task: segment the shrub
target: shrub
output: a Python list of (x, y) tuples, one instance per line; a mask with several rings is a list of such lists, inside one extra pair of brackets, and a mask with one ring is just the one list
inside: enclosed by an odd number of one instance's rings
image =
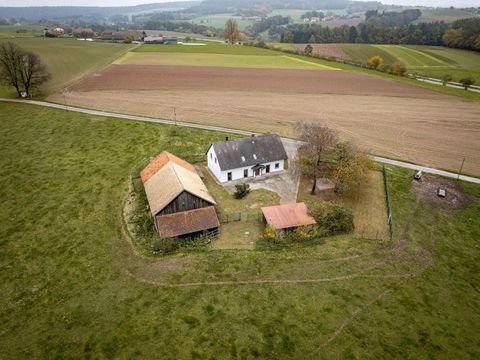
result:
[(471, 85), (472, 85), (476, 82), (475, 81), (472, 77), (466, 77), (459, 80), (459, 81), (464, 87), (466, 91)]
[(248, 195), (249, 191), (250, 193), (250, 188), (248, 184), (242, 183), (243, 184), (239, 184), (235, 185), (235, 189), (234, 196), (236, 199), (241, 199)]
[(277, 233), (275, 229), (269, 225), (267, 225), (264, 229), (262, 236), (263, 239), (269, 241), (275, 240), (277, 237)]
[(373, 68), (375, 69), (379, 68), (379, 66), (383, 65), (384, 61), (380, 56), (376, 55), (374, 56), (372, 56), (368, 61), (368, 65)]
[(152, 252), (156, 254), (157, 253), (170, 253), (175, 251), (179, 249), (181, 243), (180, 241), (176, 239), (166, 238), (159, 238), (157, 237), (152, 240), (151, 244)]
[(338, 234), (351, 232), (354, 228), (353, 215), (350, 209), (340, 205), (329, 202), (317, 202), (309, 206), (310, 213), (317, 223), (317, 225), (322, 235), (329, 236)]
[(405, 66), (399, 62), (397, 61), (392, 65), (390, 70), (391, 74), (392, 74), (400, 76), (404, 76), (407, 70)]

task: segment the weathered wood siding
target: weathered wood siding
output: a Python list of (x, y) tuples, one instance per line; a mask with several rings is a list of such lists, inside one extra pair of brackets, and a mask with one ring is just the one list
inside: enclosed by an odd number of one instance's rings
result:
[(208, 202), (185, 191), (184, 191), (161, 211), (158, 215), (164, 215), (171, 214), (179, 212), (202, 208), (212, 206), (212, 204)]

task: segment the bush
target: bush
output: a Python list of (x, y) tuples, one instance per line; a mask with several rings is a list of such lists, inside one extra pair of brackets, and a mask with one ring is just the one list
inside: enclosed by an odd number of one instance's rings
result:
[(248, 195), (249, 191), (250, 193), (250, 188), (248, 184), (242, 183), (244, 184), (239, 184), (235, 185), (235, 189), (234, 196), (236, 199), (241, 199)]
[(327, 236), (351, 232), (354, 229), (353, 214), (350, 209), (340, 205), (329, 202), (316, 202), (309, 206), (311, 216), (316, 220), (319, 229), (322, 235)]
[(471, 85), (473, 85), (475, 83), (475, 79), (474, 79), (471, 77), (466, 77), (459, 80), (459, 81), (464, 87), (466, 91)]
[(262, 236), (263, 239), (269, 241), (275, 240), (277, 237), (277, 233), (275, 229), (269, 225), (267, 225), (264, 229)]
[(155, 238), (154, 240), (153, 238), (151, 245), (153, 254), (162, 253), (164, 254), (173, 252), (179, 249), (181, 245), (181, 243), (178, 239), (164, 238)]

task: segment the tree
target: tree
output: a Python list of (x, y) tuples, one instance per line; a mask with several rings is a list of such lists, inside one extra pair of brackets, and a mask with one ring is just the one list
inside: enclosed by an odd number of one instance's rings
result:
[(471, 77), (467, 77), (460, 79), (459, 82), (462, 83), (466, 91), (469, 87), (475, 83), (475, 79), (474, 79)]
[(293, 43), (294, 39), (293, 33), (290, 31), (288, 30), (283, 33), (283, 42), (288, 43)]
[(0, 67), (1, 65), (0, 73), (1, 79), (4, 84), (14, 87), (17, 92), (17, 96), (21, 97), (21, 82), (19, 77), (20, 61), (21, 48), (15, 44), (11, 42), (2, 43), (0, 47)]
[(376, 56), (372, 56), (368, 61), (368, 65), (373, 68), (376, 69), (380, 66), (383, 65), (384, 61), (379, 55), (374, 55)]
[(453, 79), (451, 75), (449, 74), (445, 74), (442, 78), (442, 82), (444, 86)]
[(236, 184), (235, 187), (234, 197), (237, 199), (241, 199), (248, 195), (249, 191), (250, 193), (250, 188), (249, 184), (242, 183), (240, 184)]
[(0, 72), (2, 81), (15, 88), (19, 97), (22, 96), (22, 91), (24, 91), (27, 96), (31, 94), (31, 89), (37, 89), (51, 78), (47, 70), (46, 66), (41, 62), (40, 57), (36, 54), (22, 49), (15, 44), (8, 42), (0, 46)]
[(300, 140), (305, 143), (298, 148), (298, 163), (300, 168), (304, 174), (312, 178), (313, 182), (311, 193), (315, 195), (318, 174), (320, 165), (321, 165), (323, 152), (333, 147), (338, 141), (338, 137), (336, 131), (320, 124), (309, 123), (301, 121), (296, 124), (296, 130), (299, 135)]
[(333, 169), (332, 175), (335, 186), (335, 191), (340, 194), (347, 196), (353, 196), (359, 194), (364, 186), (368, 183), (371, 161), (365, 154), (353, 152), (349, 154), (349, 157), (342, 160), (338, 160)]
[(238, 25), (236, 21), (232, 19), (228, 19), (225, 26), (224, 36), (226, 41), (231, 44), (235, 44), (238, 40), (239, 34)]
[(20, 78), (25, 92), (27, 96), (31, 95), (31, 89), (39, 89), (41, 85), (42, 85), (49, 80), (51, 76), (47, 70), (47, 67), (41, 62), (40, 58), (37, 54), (30, 52), (24, 52), (21, 57)]
[(390, 72), (395, 75), (402, 76), (404, 76), (407, 70), (405, 66), (399, 62), (397, 60), (391, 67), (391, 68)]
[(313, 48), (309, 43), (304, 49), (304, 51), (303, 51), (305, 55), (310, 56), (311, 56), (313, 52)]
[(327, 236), (343, 233), (351, 232), (354, 228), (354, 218), (351, 210), (341, 205), (335, 204), (331, 202), (315, 202), (308, 205), (310, 215), (314, 218), (317, 223), (322, 235)]

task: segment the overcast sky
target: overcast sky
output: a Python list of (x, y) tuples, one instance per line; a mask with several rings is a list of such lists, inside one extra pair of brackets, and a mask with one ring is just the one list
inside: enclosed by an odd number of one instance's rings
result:
[[(124, 6), (151, 3), (169, 2), (173, 0), (105, 0), (101, 1), (89, 0), (79, 0), (75, 1), (69, 0), (18, 0), (14, 1), (10, 0), (0, 0), (0, 6)], [(379, 0), (386, 4), (411, 5), (417, 5), (443, 7), (447, 7), (451, 6), (458, 7), (480, 7), (480, 0), (383, 0)]]

